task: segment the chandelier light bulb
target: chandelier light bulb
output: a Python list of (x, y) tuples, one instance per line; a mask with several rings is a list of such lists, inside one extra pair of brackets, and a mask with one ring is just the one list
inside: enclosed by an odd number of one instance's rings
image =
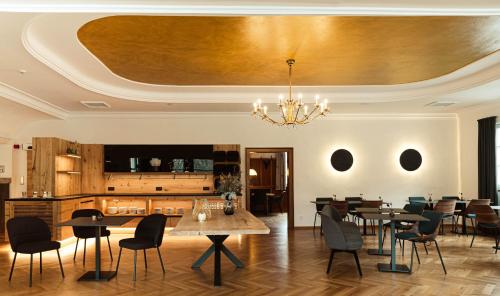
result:
[(303, 112), (304, 110), (304, 115), (307, 116), (308, 110), (308, 106), (306, 105), (304, 105)]

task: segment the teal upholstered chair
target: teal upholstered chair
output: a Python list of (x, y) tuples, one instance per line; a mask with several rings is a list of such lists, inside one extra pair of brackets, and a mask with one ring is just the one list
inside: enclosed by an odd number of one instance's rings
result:
[(412, 249), (411, 258), (410, 271), (412, 271), (413, 261), (413, 256), (415, 252), (419, 265), (420, 263), (420, 259), (418, 254), (417, 245), (419, 243), (425, 245), (430, 242), (434, 242), (442, 265), (445, 275), (447, 273), (436, 238), (438, 234), (443, 215), (442, 213), (433, 211), (424, 211), (422, 215), (430, 221), (422, 221), (416, 222), (411, 230), (405, 232), (401, 232), (396, 234), (396, 238), (404, 241), (405, 240), (412, 242)]

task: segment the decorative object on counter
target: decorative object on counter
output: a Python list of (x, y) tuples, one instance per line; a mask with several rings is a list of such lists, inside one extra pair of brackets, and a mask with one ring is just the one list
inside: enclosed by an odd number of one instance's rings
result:
[(193, 220), (197, 221), (198, 219), (198, 214), (201, 212), (205, 213), (206, 217), (206, 219), (210, 219), (212, 215), (211, 216), (211, 212), (208, 201), (207, 199), (195, 199), (194, 202), (192, 214)]
[(138, 208), (137, 211), (138, 214), (141, 215), (145, 215), (146, 213), (146, 209), (144, 208)]
[(76, 146), (77, 148), (78, 142), (74, 141), (76, 142), (71, 142), (70, 141), (69, 146), (66, 150), (66, 153), (71, 155), (75, 155), (79, 154), (76, 152), (78, 152)]
[(165, 213), (168, 214), (173, 214), (174, 213), (174, 209), (172, 207), (169, 207), (165, 208)]
[(154, 208), (153, 213), (158, 214), (162, 214), (162, 208)]
[(127, 214), (128, 212), (128, 208), (126, 207), (120, 207), (118, 208), (119, 214)]
[(187, 172), (185, 173), (189, 172), (190, 168), (191, 168), (191, 164), (189, 160), (187, 159), (185, 159), (184, 162), (184, 172)]
[(173, 159), (172, 164), (172, 172), (183, 172), (184, 170), (184, 159)]
[(113, 215), (117, 214), (118, 212), (118, 208), (116, 207), (108, 207), (107, 209), (107, 213)]
[(200, 211), (197, 216), (198, 221), (201, 222), (205, 222), (207, 218), (206, 213), (204, 211)]
[(136, 214), (138, 213), (137, 208), (138, 207), (129, 207), (129, 213), (132, 214)]
[(224, 212), (226, 215), (230, 215), (234, 214), (235, 207), (234, 203), (237, 197), (236, 193), (241, 192), (242, 186), (241, 181), (239, 176), (234, 176), (230, 174), (226, 175), (220, 175), (220, 182), (218, 187), (217, 192), (221, 193), (221, 196), (224, 200)]
[(33, 191), (32, 197), (35, 198), (39, 197), (38, 196), (38, 192), (37, 191)]
[(178, 215), (183, 215), (185, 211), (184, 212), (184, 208), (178, 208), (176, 212)]
[(150, 160), (150, 164), (153, 170), (153, 171), (158, 172), (161, 165), (161, 159), (157, 158), (153, 158)]
[(130, 163), (130, 172), (137, 172), (139, 171), (138, 167), (139, 169), (139, 158), (131, 158), (129, 159)]
[(209, 159), (193, 159), (193, 166), (194, 172), (212, 172), (213, 170), (213, 160)]

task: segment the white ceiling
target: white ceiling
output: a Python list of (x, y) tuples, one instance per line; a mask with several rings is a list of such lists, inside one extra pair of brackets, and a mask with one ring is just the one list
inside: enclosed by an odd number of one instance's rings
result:
[[(239, 9), (239, 14), (296, 13), (350, 14), (368, 14), (373, 15), (394, 14), (429, 15), (434, 14), (476, 15), (493, 14), (500, 15), (500, 1), (451, 1), (406, 1), (404, 5), (397, 1), (379, 1), (379, 7), (370, 6), (370, 1), (336, 1), (334, 5), (327, 1), (270, 1), (212, 1), (209, 6), (202, 1), (183, 1), (181, 6), (172, 1), (120, 1), (121, 5), (116, 5), (116, 1), (21, 1), (0, 1), (0, 11), (25, 11), (21, 12), (0, 12), (0, 57), (0, 111), (9, 110), (18, 104), (30, 107), (16, 107), (15, 113), (23, 117), (42, 119), (47, 117), (43, 113), (58, 118), (77, 116), (90, 116), (98, 112), (112, 116), (135, 113), (194, 112), (248, 112), (251, 108), (250, 103), (260, 96), (266, 101), (274, 102), (276, 96), (284, 87), (204, 87), (200, 86), (184, 87), (150, 85), (129, 81), (114, 75), (96, 59), (77, 41), (76, 30), (87, 21), (117, 12), (144, 12), (155, 7), (163, 14), (181, 14), (181, 9), (189, 10), (189, 14), (234, 14)], [(454, 113), (468, 107), (500, 100), (500, 51), (446, 76), (422, 82), (391, 86), (365, 86), (321, 87), (321, 93), (331, 101), (334, 113), (343, 114), (375, 113), (379, 114), (402, 113)], [(112, 107), (108, 110), (88, 110), (79, 101), (105, 101)], [(449, 101), (458, 103), (448, 107), (430, 107), (425, 105), (435, 101)], [(301, 88), (305, 94), (317, 92), (318, 88)], [(88, 11), (92, 13), (72, 13), (68, 11)], [(67, 11), (64, 13), (50, 13), (50, 11)], [(27, 70), (23, 75), (19, 70)], [(95, 13), (102, 10), (107, 13)]]

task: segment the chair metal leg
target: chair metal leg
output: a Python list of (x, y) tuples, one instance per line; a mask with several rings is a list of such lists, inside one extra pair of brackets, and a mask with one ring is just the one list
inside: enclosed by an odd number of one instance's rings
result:
[(327, 274), (330, 272), (332, 263), (333, 262), (334, 252), (335, 251), (331, 250), (329, 261), (327, 269), (327, 273), (326, 271)]
[(109, 239), (109, 236), (107, 236), (107, 241), (109, 249), (109, 250), (111, 261), (113, 261), (113, 259), (111, 247)]
[(117, 274), (118, 270), (120, 262), (122, 250), (121, 246), (120, 248), (119, 255), (117, 264), (116, 268), (116, 272)]
[(63, 279), (65, 276), (62, 264), (62, 262), (60, 257), (59, 250), (56, 250), (58, 258), (60, 268)]
[(137, 250), (134, 250), (134, 266), (133, 281), (136, 281), (136, 272), (137, 256)]
[(39, 262), (40, 270), (39, 271), (41, 275), (42, 273), (42, 254), (40, 251), (40, 258)]
[(475, 237), (476, 237), (477, 231), (476, 227), (474, 226), (473, 236), (471, 241), (470, 248), (472, 248)]
[(313, 233), (315, 231), (316, 221), (317, 216), (317, 212), (316, 211), (314, 218), (313, 229)]
[(164, 274), (165, 272), (165, 271), (162, 258), (161, 253), (159, 247), (157, 247), (157, 250), (161, 265), (163, 272)]
[(401, 251), (403, 258), (404, 256), (405, 244), (405, 240), (402, 240), (402, 251)]
[(426, 252), (426, 255), (428, 255), (428, 250), (426, 244), (427, 243), (422, 244), (424, 245), (424, 248)]
[(29, 282), (29, 287), (32, 287), (32, 277), (33, 261), (33, 254), (30, 254), (30, 267)]
[(436, 246), (436, 250), (437, 249), (440, 260), (445, 274), (447, 274), (446, 268), (445, 267), (444, 262), (442, 258), (442, 257), (437, 241), (434, 241)]
[(84, 247), (83, 262), (83, 266), (85, 266), (86, 252), (86, 240), (88, 239), (84, 239)]
[(412, 244), (414, 245), (412, 246), (415, 250), (415, 253), (419, 264), (421, 264), (419, 256), (418, 251), (416, 244), (416, 243), (413, 242)]
[(362, 276), (362, 273), (359, 260), (358, 256), (356, 251), (353, 252), (353, 253), (357, 266), (358, 271), (360, 276)]
[(16, 260), (17, 256), (17, 252), (15, 252), (15, 253), (12, 264), (9, 277), (9, 281), (11, 281), (12, 276), (14, 267), (15, 265)]
[(73, 261), (77, 260), (76, 259), (77, 250), (79, 241), (79, 238), (77, 238), (75, 249), (74, 254)]
[(498, 237), (496, 237), (496, 243), (495, 250), (495, 254), (497, 254), (499, 248), (500, 238)]
[(146, 253), (146, 249), (143, 249), (144, 256), (145, 268), (147, 271), (147, 260)]
[(413, 261), (414, 254), (415, 244), (416, 243), (412, 242), (411, 256), (410, 263), (410, 273), (412, 273)]

